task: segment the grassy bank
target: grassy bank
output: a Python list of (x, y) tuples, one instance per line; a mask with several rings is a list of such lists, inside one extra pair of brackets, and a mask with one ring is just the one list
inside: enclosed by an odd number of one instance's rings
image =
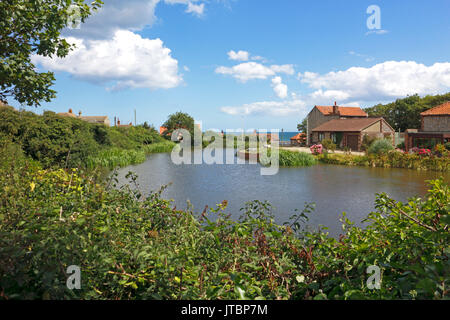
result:
[(404, 168), (418, 170), (425, 170), (443, 172), (450, 172), (450, 158), (448, 157), (425, 156), (414, 154), (407, 154), (400, 152), (393, 151), (388, 153), (380, 155), (364, 155), (364, 156), (344, 154), (326, 154), (318, 155), (317, 159), (322, 163), (343, 165), (356, 166), (379, 167), (390, 168)]
[(153, 127), (136, 126), (130, 127), (107, 127), (103, 125), (89, 123), (79, 119), (59, 116), (49, 110), (40, 115), (26, 111), (17, 111), (10, 107), (0, 107), (0, 140), (9, 141), (19, 146), (26, 156), (38, 161), (46, 168), (53, 167), (71, 167), (94, 168), (98, 166), (109, 168), (134, 164), (144, 161), (147, 154), (158, 152), (169, 152), (175, 144), (162, 138)]
[[(303, 152), (287, 151), (289, 150), (278, 149), (279, 155), (279, 167), (302, 167), (315, 165), (317, 162), (316, 158), (313, 155)], [(260, 162), (262, 165), (266, 165), (270, 164), (271, 150), (271, 147), (265, 151), (260, 153)], [(268, 158), (264, 157), (266, 152)]]
[[(438, 180), (431, 183), (429, 194), (421, 199), (412, 199), (404, 205), (383, 194), (377, 196), (375, 212), (368, 214), (369, 227), (362, 230), (343, 217), (343, 234), (338, 240), (327, 236), (324, 231), (306, 232), (301, 230), (309, 209), (295, 216), (285, 225), (275, 225), (270, 204), (258, 201), (250, 202), (244, 207), (240, 221), (230, 220), (225, 201), (216, 208), (202, 214), (174, 209), (171, 203), (154, 194), (146, 198), (132, 187), (114, 188), (114, 180), (102, 182), (78, 169), (43, 169), (40, 163), (25, 156), (18, 144), (4, 143), (0, 150), (0, 299), (272, 299), (440, 299), (448, 297), (449, 265), (448, 207), (450, 202), (450, 188)], [(81, 290), (70, 290), (66, 288), (67, 268), (70, 264), (81, 267), (82, 285)], [(372, 265), (380, 266), (382, 283), (379, 290), (368, 289), (366, 269)]]

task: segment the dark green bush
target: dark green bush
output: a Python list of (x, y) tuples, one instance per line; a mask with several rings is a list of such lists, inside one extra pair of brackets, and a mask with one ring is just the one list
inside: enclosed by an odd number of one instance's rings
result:
[(372, 143), (368, 149), (368, 153), (371, 154), (377, 154), (375, 155), (385, 154), (390, 151), (395, 149), (393, 148), (392, 142), (388, 139), (378, 139), (373, 142)]

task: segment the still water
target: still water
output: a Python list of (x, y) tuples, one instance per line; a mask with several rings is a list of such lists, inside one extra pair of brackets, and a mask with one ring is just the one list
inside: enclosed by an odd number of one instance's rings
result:
[[(240, 208), (248, 201), (257, 199), (269, 201), (273, 207), (273, 212), (277, 223), (286, 222), (296, 209), (303, 209), (305, 202), (314, 202), (316, 206), (315, 212), (310, 215), (309, 226), (314, 228), (320, 225), (328, 227), (330, 235), (337, 236), (342, 231), (339, 219), (344, 211), (351, 220), (362, 226), (361, 222), (374, 207), (375, 193), (385, 192), (396, 200), (404, 201), (413, 196), (423, 196), (427, 190), (425, 180), (438, 178), (443, 173), (431, 172), (423, 172), (412, 170), (338, 166), (334, 165), (319, 165), (301, 168), (280, 168), (278, 174), (270, 176), (260, 176), (260, 164), (205, 165), (174, 165), (168, 154), (151, 154), (145, 163), (124, 168), (118, 171), (120, 184), (126, 183), (125, 175), (131, 170), (139, 176), (138, 181), (141, 190), (145, 193), (159, 190), (161, 186), (173, 183), (163, 192), (163, 198), (174, 200), (174, 205), (179, 209), (185, 209), (189, 200), (196, 212), (202, 212), (205, 206), (213, 207), (224, 200), (228, 200), (227, 212), (236, 220), (240, 215)], [(446, 181), (450, 183), (450, 173), (443, 176)]]

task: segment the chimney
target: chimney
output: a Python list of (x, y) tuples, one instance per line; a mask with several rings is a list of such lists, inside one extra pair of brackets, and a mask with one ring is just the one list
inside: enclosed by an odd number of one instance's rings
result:
[(120, 126), (120, 119), (117, 120), (117, 125)]
[(338, 108), (336, 100), (334, 103), (333, 110), (333, 114), (336, 115), (338, 114)]
[(78, 114), (79, 114), (79, 116), (80, 118), (82, 114), (81, 109)]
[(73, 113), (71, 108), (69, 108), (68, 113), (72, 114)]
[(114, 126), (117, 126), (116, 115), (114, 118)]

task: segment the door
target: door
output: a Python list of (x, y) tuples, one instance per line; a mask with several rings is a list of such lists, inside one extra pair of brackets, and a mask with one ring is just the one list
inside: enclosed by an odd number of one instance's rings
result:
[(353, 151), (358, 151), (358, 144), (359, 136), (357, 135), (348, 135), (347, 138), (347, 147), (348, 147)]

